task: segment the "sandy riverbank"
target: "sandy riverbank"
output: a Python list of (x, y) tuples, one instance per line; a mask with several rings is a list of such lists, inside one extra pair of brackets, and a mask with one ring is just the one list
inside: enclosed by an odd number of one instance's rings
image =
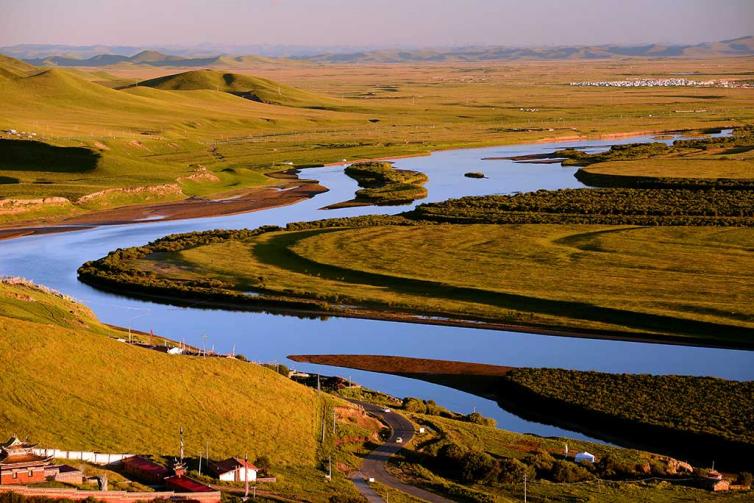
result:
[(203, 198), (195, 197), (173, 202), (127, 206), (99, 211), (53, 221), (36, 221), (4, 226), (0, 226), (0, 240), (32, 235), (71, 231), (91, 228), (103, 225), (117, 225), (221, 216), (263, 210), (276, 207), (290, 205), (324, 192), (329, 189), (313, 181), (300, 180), (295, 176), (281, 184), (219, 194), (212, 198)]

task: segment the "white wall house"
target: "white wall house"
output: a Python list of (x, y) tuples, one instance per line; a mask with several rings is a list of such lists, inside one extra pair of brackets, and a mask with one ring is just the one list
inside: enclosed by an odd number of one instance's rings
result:
[(254, 465), (239, 458), (233, 457), (210, 465), (210, 469), (214, 473), (215, 477), (222, 481), (235, 482), (244, 482), (248, 476), (248, 481), (252, 482), (256, 481), (258, 470)]

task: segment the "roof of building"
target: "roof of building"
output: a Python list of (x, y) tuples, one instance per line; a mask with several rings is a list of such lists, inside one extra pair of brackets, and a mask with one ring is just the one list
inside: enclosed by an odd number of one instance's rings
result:
[(23, 441), (15, 436), (11, 436), (5, 443), (0, 444), (0, 448), (5, 451), (14, 450), (31, 449), (38, 444), (33, 444), (27, 441)]
[(188, 492), (212, 492), (216, 490), (204, 484), (190, 478), (176, 476), (172, 476), (165, 479), (166, 484), (174, 488)]
[(237, 457), (232, 457), (227, 459), (214, 463), (213, 462), (211, 466), (214, 472), (218, 474), (222, 474), (230, 472), (240, 468), (245, 467), (250, 470), (258, 471), (258, 469), (255, 465)]
[(157, 475), (163, 474), (166, 476), (171, 472), (164, 466), (156, 463), (150, 460), (140, 456), (133, 456), (128, 458), (123, 459), (122, 462), (125, 466), (128, 466), (143, 472), (150, 473)]
[(14, 455), (2, 457), (0, 460), (0, 465), (8, 465), (13, 466), (17, 465), (22, 466), (33, 466), (46, 464), (53, 458), (49, 457), (39, 456), (31, 454), (24, 454), (22, 455)]

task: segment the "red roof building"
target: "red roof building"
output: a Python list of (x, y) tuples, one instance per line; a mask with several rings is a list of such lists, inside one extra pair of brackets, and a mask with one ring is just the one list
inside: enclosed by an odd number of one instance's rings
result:
[(181, 476), (172, 476), (165, 479), (164, 483), (167, 487), (179, 492), (190, 492), (194, 493), (201, 492), (214, 492), (214, 489), (204, 484), (190, 478)]
[(154, 484), (162, 484), (165, 478), (171, 475), (170, 470), (164, 466), (153, 462), (146, 458), (139, 456), (133, 456), (122, 460), (122, 464), (124, 472), (142, 481)]
[(33, 453), (34, 444), (22, 441), (16, 437), (11, 437), (8, 441), (0, 445), (0, 485), (15, 485), (40, 483), (46, 481), (45, 467), (50, 464), (52, 457), (38, 456)]

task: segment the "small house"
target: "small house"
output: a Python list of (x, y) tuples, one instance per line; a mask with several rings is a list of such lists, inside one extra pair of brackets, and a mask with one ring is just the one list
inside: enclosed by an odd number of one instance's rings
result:
[(256, 481), (258, 468), (249, 462), (239, 458), (234, 457), (215, 463), (209, 465), (210, 472), (217, 478), (222, 481), (239, 482), (245, 482), (247, 479), (250, 483)]
[(584, 462), (593, 463), (595, 462), (595, 456), (592, 454), (585, 451), (576, 454), (574, 460), (578, 463)]

